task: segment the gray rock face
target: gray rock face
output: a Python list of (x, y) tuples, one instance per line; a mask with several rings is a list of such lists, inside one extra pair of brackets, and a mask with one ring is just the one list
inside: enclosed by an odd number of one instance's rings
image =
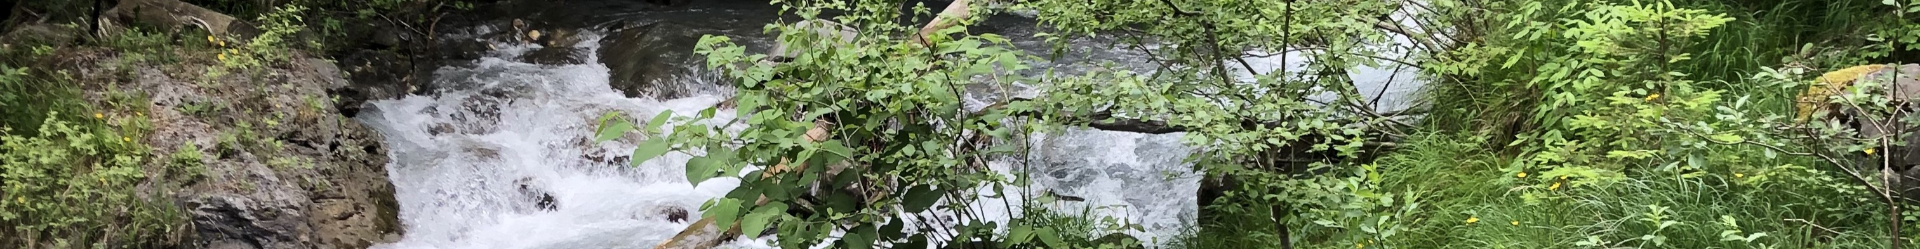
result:
[[(1845, 108), (1839, 111), (1854, 124), (1861, 138), (1871, 138), (1887, 136), (1891, 134), (1906, 134), (1900, 139), (1910, 146), (1900, 146), (1883, 149), (1884, 153), (1863, 158), (1858, 162), (1862, 170), (1878, 170), (1882, 165), (1879, 157), (1886, 157), (1888, 163), (1904, 177), (1894, 177), (1896, 191), (1911, 199), (1920, 199), (1920, 181), (1911, 180), (1920, 178), (1920, 148), (1911, 145), (1920, 143), (1920, 128), (1913, 128), (1916, 124), (1909, 123), (1910, 117), (1902, 118), (1890, 122), (1876, 117), (1886, 117), (1886, 114), (1864, 115), (1859, 109)], [(1920, 64), (1905, 64), (1864, 74), (1854, 82), (1852, 86), (1875, 86), (1873, 94), (1884, 94), (1892, 100), (1906, 102), (1906, 109), (1920, 108), (1920, 103), (1916, 103), (1916, 98), (1920, 98)], [(1888, 127), (1898, 127), (1899, 131), (1889, 131), (1875, 124), (1890, 124)]]
[[(399, 231), (397, 203), (384, 166), (388, 160), (381, 136), (342, 115), (326, 90), (349, 86), (341, 71), (328, 62), (297, 54), (288, 62), (214, 78), (205, 78), (205, 66), (192, 63), (116, 63), (113, 57), (59, 62), (72, 72), (88, 100), (100, 104), (113, 95), (136, 91), (146, 96), (146, 107), (140, 114), (151, 121), (152, 133), (141, 141), (153, 147), (155, 155), (172, 155), (192, 148), (203, 155), (188, 173), (165, 170), (148, 173), (153, 182), (140, 188), (146, 195), (171, 196), (187, 216), (196, 239), (188, 247), (221, 248), (363, 248), (397, 238)], [(155, 160), (150, 168), (168, 169), (173, 160)], [(184, 106), (211, 106), (200, 110)]]

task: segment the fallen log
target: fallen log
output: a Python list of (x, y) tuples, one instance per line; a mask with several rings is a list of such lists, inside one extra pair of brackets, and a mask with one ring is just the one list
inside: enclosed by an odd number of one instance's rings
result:
[(221, 36), (230, 34), (240, 27), (252, 28), (237, 18), (195, 5), (177, 0), (121, 0), (116, 6), (101, 13), (96, 21), (99, 34), (103, 36), (138, 26), (171, 33), (188, 26), (204, 29), (212, 35)]

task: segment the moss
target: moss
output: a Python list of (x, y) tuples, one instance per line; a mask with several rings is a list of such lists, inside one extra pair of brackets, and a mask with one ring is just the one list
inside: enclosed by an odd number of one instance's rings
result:
[(404, 234), (404, 229), (399, 219), (399, 203), (392, 188), (379, 188), (372, 195), (376, 209), (375, 213), (377, 221), (375, 231), (387, 234)]

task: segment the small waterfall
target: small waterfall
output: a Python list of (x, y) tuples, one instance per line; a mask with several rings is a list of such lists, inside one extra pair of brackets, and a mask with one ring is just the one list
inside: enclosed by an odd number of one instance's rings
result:
[[(724, 100), (725, 88), (678, 99), (627, 98), (609, 87), (609, 68), (595, 62), (598, 34), (582, 34), (586, 65), (535, 65), (511, 60), (540, 46), (495, 43), (496, 51), (473, 63), (440, 68), (435, 74), (435, 94), (374, 102), (361, 121), (385, 134), (394, 160), (387, 166), (396, 187), (406, 233), (402, 241), (377, 248), (649, 248), (680, 231), (699, 217), (699, 204), (722, 195), (739, 184), (737, 179), (717, 178), (695, 186), (684, 180), (683, 166), (689, 157), (675, 152), (630, 168), (626, 159), (638, 140), (591, 143), (596, 118), (609, 111), (637, 117), (650, 117), (664, 111), (690, 115)], [(1164, 241), (1192, 223), (1196, 209), (1192, 194), (1200, 179), (1182, 160), (1189, 150), (1178, 142), (1178, 134), (1152, 135), (1073, 129), (1056, 135), (1035, 137), (1031, 142), (1041, 146), (1023, 168), (1018, 160), (995, 161), (992, 167), (1008, 174), (1024, 169), (1034, 172), (1036, 187), (1007, 189), (1009, 197), (1048, 191), (1085, 200), (1039, 204), (1066, 214), (1091, 214), (1141, 225), (1144, 231), (1124, 231), (1146, 241)], [(984, 198), (976, 211), (1004, 224), (1021, 207), (1016, 198)], [(758, 240), (742, 238), (726, 244), (725, 248), (767, 248), (770, 237)], [(687, 77), (681, 84), (715, 85)], [(714, 123), (732, 119), (730, 112), (720, 112)]]
[[(723, 195), (738, 184), (736, 179), (717, 179), (695, 186), (684, 180), (683, 165), (686, 155), (670, 154), (635, 167), (626, 166), (632, 143), (611, 142), (596, 144), (590, 140), (597, 116), (610, 111), (647, 118), (663, 111), (693, 114), (722, 100), (723, 96), (710, 93), (682, 99), (663, 100), (627, 98), (608, 87), (608, 68), (598, 64), (547, 66), (507, 60), (540, 47), (536, 45), (493, 44), (500, 49), (470, 65), (445, 67), (436, 72), (435, 85), (443, 91), (433, 96), (410, 96), (396, 100), (378, 101), (362, 121), (384, 133), (394, 158), (388, 168), (396, 188), (406, 234), (403, 240), (380, 248), (649, 248), (687, 226), (688, 220), (670, 220), (671, 216), (697, 217), (700, 203)], [(586, 61), (594, 61), (595, 42), (584, 42)], [(753, 241), (741, 241), (729, 247), (765, 247)], [(584, 34), (584, 39), (598, 39), (598, 34)]]

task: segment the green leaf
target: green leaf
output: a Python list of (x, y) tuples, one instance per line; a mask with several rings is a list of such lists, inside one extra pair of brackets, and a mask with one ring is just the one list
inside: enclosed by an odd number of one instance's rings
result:
[(668, 122), (671, 117), (673, 112), (670, 110), (664, 110), (658, 114), (647, 124), (647, 128), (646, 132), (650, 133), (657, 132)]
[(704, 211), (703, 216), (710, 218), (714, 218), (717, 223), (714, 224), (724, 227), (732, 225), (740, 215), (739, 210), (742, 205), (740, 200), (728, 198), (720, 200), (709, 209)]
[(741, 224), (741, 228), (744, 235), (750, 238), (759, 237), (759, 233), (764, 230), (773, 218), (784, 214), (787, 208), (786, 204), (778, 202), (772, 202), (767, 205), (759, 207), (750, 213), (746, 215)]
[(846, 233), (841, 239), (841, 241), (847, 244), (848, 248), (859, 249), (868, 249), (872, 248), (872, 242), (870, 238), (865, 238), (864, 235), (857, 233)]
[(860, 226), (853, 229), (854, 230), (848, 234), (859, 234), (863, 238), (869, 243), (873, 240), (878, 240), (879, 238), (876, 228), (873, 224), (869, 223), (870, 224), (864, 224)]
[(1010, 229), (1007, 239), (1005, 242), (1005, 246), (1019, 245), (1030, 241), (1033, 237), (1033, 232), (1031, 228), (1026, 226), (1018, 226)]
[(1704, 157), (1698, 154), (1690, 154), (1687, 159), (1687, 163), (1689, 167), (1696, 169), (1704, 169), (1707, 165), (1706, 161)]
[(667, 139), (661, 138), (655, 138), (643, 142), (635, 149), (631, 158), (631, 164), (637, 166), (646, 161), (665, 154), (672, 146), (671, 142)]
[(849, 159), (853, 158), (853, 150), (843, 145), (843, 143), (838, 140), (829, 140), (824, 143), (821, 148), (826, 151), (842, 158)]
[(1737, 135), (1731, 134), (1717, 134), (1709, 137), (1719, 143), (1727, 143), (1729, 144), (1734, 143), (1739, 143), (1744, 142), (1743, 138)]
[(1066, 248), (1067, 244), (1063, 240), (1055, 231), (1052, 227), (1043, 227), (1036, 230), (1036, 234), (1049, 248)]
[(713, 159), (709, 157), (702, 156), (693, 158), (687, 161), (685, 173), (689, 182), (696, 185), (717, 175), (723, 164), (718, 160)]
[(618, 112), (609, 112), (601, 117), (599, 120), (600, 125), (596, 132), (595, 139), (596, 143), (609, 141), (620, 137), (633, 130), (633, 123), (617, 118)]
[(906, 211), (914, 213), (922, 212), (936, 203), (941, 197), (940, 193), (931, 189), (931, 185), (920, 185), (912, 188), (903, 195), (903, 205)]

